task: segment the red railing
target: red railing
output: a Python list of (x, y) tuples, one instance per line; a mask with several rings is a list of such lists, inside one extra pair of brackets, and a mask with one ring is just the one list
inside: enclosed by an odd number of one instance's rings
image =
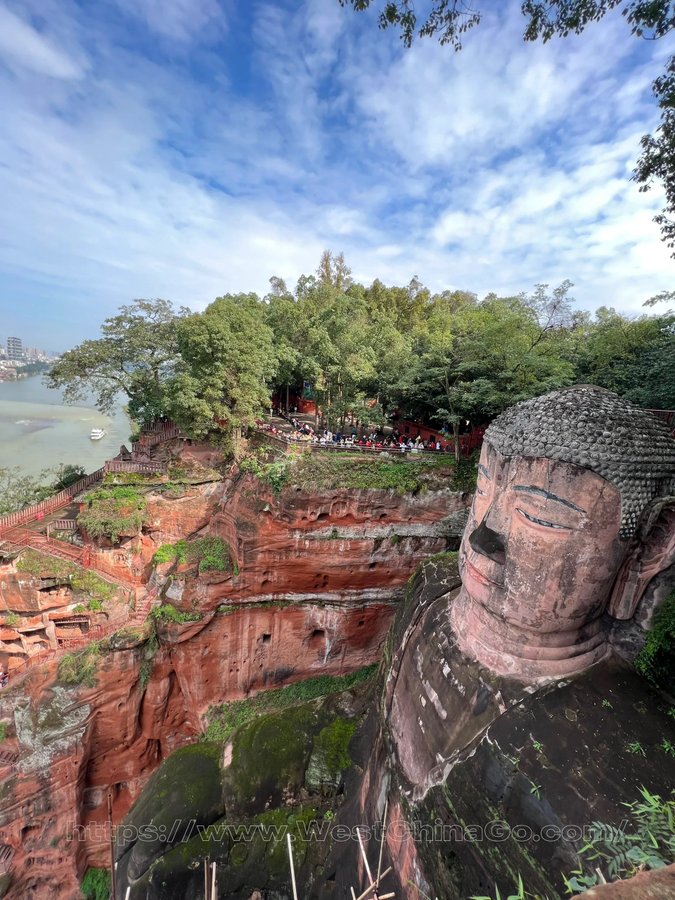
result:
[(145, 474), (154, 474), (162, 472), (164, 467), (161, 463), (148, 462), (144, 461), (124, 460), (114, 459), (106, 462), (104, 468), (105, 472), (121, 472), (119, 473), (129, 472)]
[(102, 478), (106, 468), (103, 467), (86, 476), (62, 491), (38, 503), (26, 507), (18, 511), (0, 516), (0, 532), (8, 529), (43, 517), (69, 504), (76, 495)]
[[(450, 447), (440, 451), (428, 450), (423, 448), (410, 450), (406, 446), (402, 449), (399, 445), (385, 446), (367, 446), (356, 443), (339, 444), (331, 442), (322, 444), (300, 438), (296, 438), (280, 433), (273, 433), (266, 429), (256, 428), (255, 432), (261, 434), (269, 441), (284, 449), (294, 446), (304, 447), (313, 452), (360, 452), (368, 454), (380, 454), (387, 452), (402, 459), (413, 461), (424, 456), (435, 456), (444, 455), (454, 457), (454, 450)], [(462, 446), (462, 452), (470, 452), (470, 450), (465, 451)]]

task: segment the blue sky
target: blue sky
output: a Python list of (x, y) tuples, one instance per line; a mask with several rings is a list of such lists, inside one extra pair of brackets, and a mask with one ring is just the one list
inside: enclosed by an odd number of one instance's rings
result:
[(542, 45), (523, 43), (520, 3), (483, 1), (484, 23), (467, 37), (461, 55), (426, 39), (407, 52), (394, 32), (378, 32), (374, 16), (342, 9), (336, 0), (0, 0), (0, 335), (15, 334), (36, 345), (61, 350), (98, 333), (99, 322), (135, 297), (163, 297), (199, 310), (223, 292), (266, 291), (270, 275), (280, 275), (292, 286), (300, 274), (314, 272), (323, 248), (344, 252), (357, 280), (403, 284), (416, 275), (433, 290), (458, 288), (506, 295), (571, 278), (578, 309), (608, 305), (638, 315), (646, 298), (672, 286), (673, 262), (652, 219), (663, 201), (659, 192), (641, 193), (629, 179), (642, 136), (659, 122), (649, 86), (674, 46), (634, 39), (620, 16), (614, 14), (579, 36)]

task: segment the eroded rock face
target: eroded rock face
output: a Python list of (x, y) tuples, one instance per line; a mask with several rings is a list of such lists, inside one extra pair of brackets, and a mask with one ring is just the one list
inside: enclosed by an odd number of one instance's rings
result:
[(220, 510), (210, 523), (210, 532), (224, 538), (231, 545), (240, 573), (231, 580), (204, 580), (186, 593), (185, 602), (196, 596), (202, 610), (233, 600), (240, 603), (249, 597), (262, 600), (331, 598), (337, 600), (375, 599), (403, 586), (420, 560), (456, 544), (456, 536), (463, 531), (468, 497), (448, 490), (431, 491), (418, 497), (401, 496), (392, 491), (357, 490), (310, 493), (290, 486), (277, 498), (270, 489), (261, 490), (258, 480), (249, 475), (239, 483), (235, 492), (222, 501)]
[(190, 498), (149, 500), (150, 532), (119, 550), (108, 552), (111, 573), (126, 578), (146, 579), (156, 547), (196, 533), (222, 535), (232, 546), (239, 570), (238, 575), (209, 573), (200, 577), (192, 567), (178, 567), (164, 601), (202, 616), (198, 621), (160, 626), (160, 647), (153, 651), (145, 631), (116, 638), (98, 657), (96, 687), (54, 688), (56, 665), (32, 672), (23, 689), (32, 700), (29, 708), (21, 691), (0, 695), (0, 716), (13, 736), (0, 749), (9, 748), (16, 759), (4, 767), (6, 777), (0, 798), (0, 842), (10, 849), (8, 898), (72, 899), (86, 867), (108, 865), (107, 794), (112, 793), (114, 823), (120, 822), (141, 794), (154, 770), (174, 751), (194, 742), (203, 730), (205, 714), (212, 705), (249, 696), (256, 691), (315, 676), (346, 674), (378, 660), (394, 611), (413, 568), (430, 553), (457, 545), (467, 498), (447, 491), (431, 492), (419, 498), (405, 498), (386, 491), (331, 491), (315, 500), (302, 492), (279, 496), (261, 491), (254, 478), (191, 489)]
[(289, 897), (286, 830), (293, 835), (296, 876), (301, 897), (332, 897), (335, 874), (328, 865), (335, 809), (341, 802), (344, 773), (352, 764), (350, 749), (353, 733), (367, 703), (368, 684), (358, 688), (264, 715), (242, 726), (228, 743), (202, 743), (179, 750), (167, 759), (153, 777), (120, 828), (117, 900), (123, 900), (129, 887), (131, 900), (181, 900), (202, 895), (204, 879), (203, 867), (206, 857), (217, 866), (218, 896), (246, 900), (253, 896)]

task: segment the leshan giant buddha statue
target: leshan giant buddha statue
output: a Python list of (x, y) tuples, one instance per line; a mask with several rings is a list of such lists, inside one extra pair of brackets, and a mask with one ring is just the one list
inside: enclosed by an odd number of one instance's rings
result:
[(397, 648), (387, 682), (385, 708), (390, 745), (414, 799), (445, 778), (454, 761), (498, 716), (540, 686), (579, 673), (609, 655), (618, 620), (631, 620), (649, 580), (673, 564), (675, 545), (675, 443), (665, 423), (607, 390), (584, 385), (558, 391), (518, 404), (497, 418), (486, 432), (480, 463), (477, 490), (459, 553), (461, 588), (406, 612), (397, 626)]
[(529, 678), (566, 675), (584, 669), (607, 653), (607, 630), (603, 612), (618, 619), (631, 619), (649, 577), (672, 561), (675, 529), (669, 535), (653, 529), (668, 497), (675, 492), (675, 443), (663, 422), (610, 392), (591, 386), (578, 386), (521, 403), (503, 413), (487, 430), (480, 462), (477, 490), (460, 553), (461, 593), (452, 606), (452, 622), (462, 649), (497, 673)]

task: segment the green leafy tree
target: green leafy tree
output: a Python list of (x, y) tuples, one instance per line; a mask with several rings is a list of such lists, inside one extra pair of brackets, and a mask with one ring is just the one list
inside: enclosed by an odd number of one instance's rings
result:
[(529, 298), (498, 298), (491, 294), (480, 304), (466, 303), (456, 307), (441, 300), (434, 304), (424, 325), (417, 333), (411, 364), (399, 384), (401, 405), (438, 423), (451, 425), (456, 456), (459, 456), (459, 437), (462, 420), (478, 422), (488, 420), (513, 403), (571, 383), (574, 379), (574, 367), (557, 353), (549, 335), (554, 332), (542, 293), (539, 289), (535, 294), (536, 302)]
[[(656, 40), (668, 35), (675, 27), (675, 11), (672, 0), (522, 0), (521, 10), (525, 20), (524, 40), (529, 41), (547, 41), (556, 36), (566, 37), (572, 34), (580, 34), (590, 23), (600, 20), (613, 9), (620, 9), (633, 36), (641, 39)], [(433, 37), (459, 51), (466, 33), (481, 23), (483, 15), (479, 8), (464, 0), (431, 0), (428, 4), (416, 6), (413, 0), (339, 0), (340, 4), (362, 12), (373, 6), (377, 8), (380, 28), (397, 28), (405, 46), (410, 47), (416, 38)], [(665, 193), (665, 207), (654, 219), (661, 226), (662, 238), (675, 253), (675, 55), (667, 59), (664, 73), (653, 82), (653, 92), (661, 113), (661, 122), (653, 134), (644, 136), (641, 141), (642, 153), (633, 172), (633, 178), (643, 191), (649, 191), (654, 184), (662, 185)], [(424, 11), (418, 15), (419, 6)]]
[(107, 413), (111, 412), (119, 395), (127, 396), (128, 412), (132, 419), (142, 423), (166, 413), (165, 385), (168, 377), (175, 370), (178, 360), (177, 332), (179, 323), (189, 311), (183, 308), (176, 312), (169, 301), (159, 300), (136, 300), (133, 304), (121, 307), (118, 315), (106, 319), (101, 329), (102, 338), (85, 341), (62, 356), (44, 378), (49, 387), (63, 389), (66, 402), (74, 402), (84, 399), (93, 391), (98, 409)]
[(43, 479), (47, 473), (43, 472), (40, 476), (36, 477), (25, 474), (20, 467), (0, 467), (0, 515), (17, 511), (31, 504), (39, 502), (54, 492), (49, 486), (45, 485)]
[(595, 321), (579, 330), (576, 363), (579, 380), (591, 382), (614, 391), (645, 408), (675, 409), (675, 314), (669, 313), (658, 316), (646, 316), (630, 319), (609, 308), (602, 307), (597, 311)]
[(60, 463), (58, 466), (42, 470), (39, 476), (27, 475), (20, 466), (10, 467), (0, 467), (0, 515), (18, 511), (29, 505), (37, 503), (75, 483), (86, 474), (84, 468), (77, 465)]
[(219, 429), (227, 431), (236, 439), (242, 426), (249, 425), (269, 406), (269, 386), (277, 366), (272, 330), (265, 322), (265, 306), (254, 293), (218, 297), (203, 313), (191, 315), (181, 320), (177, 329), (177, 340), (181, 361), (176, 375), (168, 379), (165, 389), (167, 411), (174, 421), (194, 436), (204, 436)]

